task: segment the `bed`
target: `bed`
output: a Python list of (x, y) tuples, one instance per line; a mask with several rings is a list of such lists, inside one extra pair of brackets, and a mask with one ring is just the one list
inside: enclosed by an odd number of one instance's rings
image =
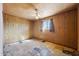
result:
[(43, 42), (35, 40), (25, 40), (23, 41), (19, 41), (15, 43), (10, 44), (6, 44), (4, 47), (3, 52), (4, 56), (52, 56), (54, 54), (52, 54), (50, 49), (45, 46)]

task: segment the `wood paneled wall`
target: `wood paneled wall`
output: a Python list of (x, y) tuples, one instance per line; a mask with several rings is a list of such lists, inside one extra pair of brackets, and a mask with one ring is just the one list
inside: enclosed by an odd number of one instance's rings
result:
[(34, 32), (34, 37), (36, 37), (36, 38), (45, 40), (55, 43), (69, 47), (76, 49), (77, 49), (77, 22), (76, 24), (77, 20), (77, 9), (73, 9), (73, 10), (66, 11), (62, 13), (60, 13), (56, 15), (52, 16), (55, 29), (55, 32), (42, 32), (40, 31), (40, 27), (41, 23), (40, 25), (40, 20), (35, 21)]
[(79, 52), (79, 4), (78, 7), (78, 15), (77, 13), (78, 17), (78, 21), (77, 23), (78, 31), (78, 49), (77, 49)]
[(31, 29), (32, 25), (31, 27), (31, 21), (26, 19), (21, 18), (14, 16), (6, 14), (4, 14), (4, 41), (6, 44), (15, 42), (21, 40), (27, 39), (32, 37), (32, 27)]

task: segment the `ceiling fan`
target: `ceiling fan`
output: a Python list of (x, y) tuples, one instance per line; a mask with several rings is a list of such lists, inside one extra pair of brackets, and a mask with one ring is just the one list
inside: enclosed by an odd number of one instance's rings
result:
[(34, 10), (35, 10), (35, 19), (40, 19), (39, 11), (35, 6), (34, 4), (30, 4), (32, 5)]

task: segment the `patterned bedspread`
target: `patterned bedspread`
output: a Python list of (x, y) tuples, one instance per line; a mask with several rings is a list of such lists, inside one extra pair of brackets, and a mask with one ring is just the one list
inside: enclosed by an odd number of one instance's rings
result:
[(32, 40), (25, 40), (25, 41), (13, 43), (11, 44), (5, 45), (3, 54), (5, 55), (3, 56), (52, 56), (51, 50), (46, 47), (43, 43), (43, 42)]

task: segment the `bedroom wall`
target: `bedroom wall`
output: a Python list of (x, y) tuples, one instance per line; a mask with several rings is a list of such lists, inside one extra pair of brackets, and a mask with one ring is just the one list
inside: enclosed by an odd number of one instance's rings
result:
[(34, 34), (35, 39), (36, 38), (45, 40), (55, 43), (65, 46), (72, 48), (77, 49), (77, 36), (76, 32), (77, 34), (76, 30), (77, 32), (76, 25), (77, 11), (78, 10), (74, 9), (73, 10), (62, 12), (64, 13), (60, 13), (56, 15), (52, 16), (55, 29), (55, 32), (41, 32), (40, 29), (40, 20), (35, 21)]
[(30, 33), (32, 33), (31, 29), (32, 31), (31, 26), (31, 21), (26, 19), (21, 18), (7, 14), (4, 13), (4, 32), (5, 36), (4, 34), (5, 38), (4, 40), (6, 44), (12, 43), (17, 41), (20, 40), (24, 40), (30, 38), (31, 38), (32, 34)]
[(77, 23), (78, 29), (78, 52), (79, 50), (79, 4), (78, 6), (78, 15), (77, 13), (78, 17), (78, 21)]

